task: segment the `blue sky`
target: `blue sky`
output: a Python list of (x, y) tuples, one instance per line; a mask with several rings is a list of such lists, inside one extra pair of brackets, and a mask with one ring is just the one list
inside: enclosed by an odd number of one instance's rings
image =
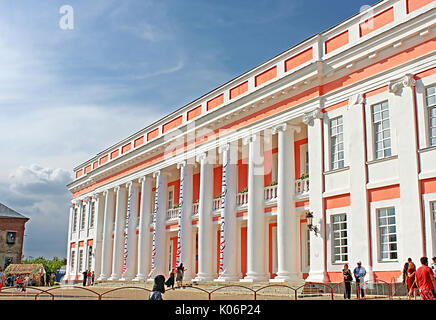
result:
[[(372, 0), (250, 0), (205, 0), (179, 1), (126, 0), (122, 1), (100, 0), (53, 0), (40, 0), (0, 1), (0, 148), (0, 202), (29, 217), (24, 244), (24, 256), (66, 257), (69, 193), (65, 185), (72, 180), (72, 168), (110, 146), (162, 117), (311, 36), (332, 27), (359, 12), (361, 8), (379, 2)], [(63, 15), (59, 11), (63, 5), (70, 5), (74, 11), (74, 29), (65, 31), (58, 26)]]

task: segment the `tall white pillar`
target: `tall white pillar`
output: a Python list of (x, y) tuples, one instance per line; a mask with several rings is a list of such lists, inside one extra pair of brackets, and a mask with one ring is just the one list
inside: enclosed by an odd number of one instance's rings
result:
[(181, 262), (186, 270), (184, 274), (184, 279), (188, 281), (194, 277), (195, 271), (195, 265), (192, 264), (194, 252), (193, 251), (193, 229), (191, 220), (192, 214), (192, 196), (193, 186), (192, 167), (184, 161), (177, 164), (177, 168), (180, 169), (180, 187), (179, 210), (179, 224), (177, 250), (177, 267)]
[(237, 186), (237, 175), (238, 147), (237, 142), (231, 144), (229, 143), (219, 147), (219, 152), (223, 154), (222, 178), (221, 217), (220, 256), (220, 274), (217, 281), (234, 281), (239, 280), (241, 276), (237, 269), (237, 255), (235, 254), (237, 251), (237, 231), (236, 208)]
[(102, 192), (92, 195), (95, 200), (95, 215), (94, 219), (95, 223), (95, 237), (94, 242), (95, 240), (94, 249), (95, 254), (94, 261), (94, 266), (95, 278), (98, 279), (102, 272), (101, 266), (102, 254), (103, 233), (104, 213), (104, 198)]
[(294, 198), (295, 190), (295, 173), (294, 140), (294, 130), (300, 131), (300, 127), (293, 127), (285, 123), (273, 128), (273, 134), (278, 133), (278, 174), (277, 197), (277, 263), (278, 271), (274, 281), (284, 281), (293, 280), (298, 278), (298, 257), (299, 257), (297, 244), (299, 243), (297, 229), (298, 224)]
[(265, 231), (264, 197), (264, 160), (260, 133), (256, 133), (244, 139), (243, 143), (249, 145), (248, 174), (248, 210), (247, 233), (247, 272), (246, 277), (240, 281), (266, 281), (268, 277), (266, 266), (267, 261), (265, 251), (266, 236)]
[(195, 281), (211, 281), (215, 276), (212, 265), (213, 257), (212, 255), (213, 251), (213, 236), (212, 213), (213, 191), (213, 170), (212, 165), (208, 163), (207, 154), (203, 153), (197, 157), (197, 162), (200, 162), (200, 182), (199, 205), (198, 242), (198, 272)]
[(150, 249), (150, 228), (151, 218), (152, 198), (151, 199), (152, 192), (152, 181), (151, 177), (145, 177), (138, 179), (141, 184), (141, 194), (140, 217), (139, 225), (138, 244), (137, 257), (138, 255), (138, 264), (137, 268), (138, 272), (134, 280), (142, 281), (146, 279), (149, 272), (149, 268), (151, 256)]
[(68, 232), (67, 251), (67, 262), (65, 279), (69, 279), (70, 278), (71, 268), (71, 245), (72, 235), (71, 237), (72, 232), (73, 224), (72, 226), (75, 207), (74, 203), (70, 203), (69, 218), (69, 222), (68, 227), (69, 225)]
[(102, 244), (101, 267), (101, 273), (98, 280), (107, 280), (109, 277), (111, 272), (112, 250), (112, 234), (113, 230), (114, 208), (114, 194), (113, 190), (107, 190), (102, 193), (105, 197), (105, 210), (104, 214), (103, 235)]
[(126, 184), (128, 191), (127, 213), (124, 233), (125, 233), (124, 249), (123, 262), (123, 267), (122, 280), (131, 281), (136, 274), (137, 241), (136, 229), (138, 222), (138, 213), (139, 191), (139, 185), (132, 181)]
[(166, 238), (166, 224), (165, 226), (167, 207), (167, 178), (166, 174), (160, 171), (157, 171), (152, 174), (156, 179), (156, 186), (155, 209), (153, 225), (154, 229), (153, 234), (152, 265), (152, 270), (150, 274), (152, 280), (157, 275), (165, 275), (166, 277), (167, 272), (165, 264), (165, 258), (167, 253)]
[(320, 232), (316, 236), (314, 232), (310, 232), (310, 266), (309, 275), (306, 281), (315, 282), (329, 282), (326, 267), (326, 259), (324, 247), (325, 236), (324, 221), (323, 183), (323, 174), (324, 170), (323, 165), (324, 150), (323, 145), (323, 113), (318, 108), (304, 114), (303, 122), (308, 125), (308, 141), (309, 163), (309, 188), (310, 210), (313, 214), (313, 224), (318, 226)]
[(127, 192), (126, 188), (123, 186), (118, 186), (114, 189), (117, 195), (116, 204), (115, 227), (113, 245), (113, 249), (112, 272), (111, 277), (107, 280), (118, 280), (120, 277), (122, 272), (123, 254), (124, 234), (124, 230), (126, 218)]

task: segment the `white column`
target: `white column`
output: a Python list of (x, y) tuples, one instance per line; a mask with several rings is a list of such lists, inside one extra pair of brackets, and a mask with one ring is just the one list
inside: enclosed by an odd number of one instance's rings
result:
[(151, 213), (152, 201), (151, 197), (152, 191), (152, 179), (149, 177), (143, 177), (138, 180), (141, 184), (141, 195), (140, 218), (139, 226), (138, 243), (138, 264), (137, 268), (138, 272), (134, 280), (140, 281), (145, 280), (150, 270), (149, 269), (151, 255), (150, 250), (150, 233)]
[(247, 233), (247, 276), (240, 281), (266, 281), (268, 277), (266, 266), (268, 261), (265, 257), (265, 249), (266, 237), (265, 233), (266, 227), (264, 209), (264, 163), (262, 146), (260, 133), (256, 133), (243, 140), (244, 144), (248, 144), (249, 148), (248, 171), (248, 210)]
[(241, 276), (238, 272), (237, 263), (237, 236), (238, 232), (236, 216), (237, 179), (238, 144), (237, 143), (229, 143), (219, 148), (219, 152), (223, 154), (222, 178), (221, 217), (220, 256), (220, 275), (217, 281), (234, 281), (239, 280)]
[(165, 262), (165, 258), (167, 253), (166, 238), (166, 227), (167, 195), (167, 178), (166, 174), (160, 171), (153, 172), (153, 175), (156, 179), (156, 186), (155, 209), (153, 225), (154, 229), (153, 234), (152, 265), (152, 270), (149, 277), (153, 280), (156, 275), (164, 275), (166, 278), (167, 272)]
[(308, 141), (309, 163), (309, 188), (310, 210), (313, 214), (313, 224), (318, 226), (320, 232), (316, 236), (314, 232), (310, 232), (310, 266), (309, 275), (306, 281), (317, 282), (328, 282), (328, 276), (325, 267), (324, 235), (325, 231), (323, 225), (324, 208), (323, 197), (323, 156), (323, 114), (318, 108), (304, 114), (303, 122), (308, 125)]
[(298, 269), (299, 254), (297, 245), (299, 244), (297, 229), (298, 224), (294, 198), (295, 192), (295, 173), (294, 140), (294, 130), (300, 131), (300, 127), (293, 127), (285, 123), (273, 128), (273, 134), (278, 133), (278, 175), (277, 198), (277, 263), (278, 271), (274, 281), (285, 281), (297, 279), (299, 274)]
[(199, 205), (198, 242), (198, 272), (195, 281), (207, 281), (212, 280), (215, 276), (212, 265), (213, 257), (212, 255), (213, 251), (213, 229), (211, 212), (212, 214), (213, 190), (213, 170), (212, 165), (208, 163), (207, 154), (203, 153), (197, 157), (197, 162), (200, 162), (200, 182)]
[(98, 279), (102, 272), (101, 265), (102, 250), (103, 232), (104, 210), (104, 198), (102, 192), (92, 195), (95, 200), (95, 213), (94, 211), (95, 217), (94, 216), (95, 225), (94, 250), (95, 254), (94, 259), (94, 265), (95, 279)]
[(71, 271), (71, 244), (72, 236), (71, 238), (73, 218), (75, 207), (73, 203), (70, 204), (69, 217), (68, 232), (67, 251), (67, 262), (65, 279), (69, 279)]
[(104, 214), (103, 237), (102, 244), (101, 267), (101, 273), (98, 280), (107, 280), (111, 273), (112, 251), (113, 247), (112, 242), (113, 223), (114, 215), (114, 194), (113, 190), (107, 190), (103, 192), (105, 199), (105, 210)]
[(126, 188), (123, 186), (118, 186), (113, 190), (115, 190), (117, 199), (116, 200), (115, 225), (113, 245), (113, 249), (112, 272), (111, 277), (107, 280), (117, 280), (120, 278), (122, 271), (122, 260), (124, 237), (124, 231), (126, 216), (127, 192)]
[(179, 224), (177, 250), (177, 267), (181, 262), (186, 270), (184, 276), (184, 280), (190, 281), (194, 277), (195, 269), (195, 265), (192, 264), (193, 259), (192, 258), (194, 254), (192, 245), (193, 231), (192, 223), (191, 219), (192, 215), (192, 190), (193, 192), (192, 170), (191, 166), (186, 163), (186, 161), (177, 164), (177, 168), (180, 169), (180, 187), (179, 210)]
[(123, 264), (123, 269), (122, 280), (131, 281), (136, 274), (137, 239), (136, 230), (138, 218), (139, 185), (133, 181), (126, 184), (128, 191), (128, 196), (127, 213), (125, 227), (124, 231), (125, 235), (124, 247)]

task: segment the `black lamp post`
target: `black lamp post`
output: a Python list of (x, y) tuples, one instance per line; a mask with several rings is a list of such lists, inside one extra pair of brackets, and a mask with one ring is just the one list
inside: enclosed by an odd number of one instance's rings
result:
[(314, 231), (316, 236), (319, 232), (318, 227), (313, 225), (313, 216), (312, 212), (307, 212), (306, 216), (307, 222), (307, 226), (310, 231)]

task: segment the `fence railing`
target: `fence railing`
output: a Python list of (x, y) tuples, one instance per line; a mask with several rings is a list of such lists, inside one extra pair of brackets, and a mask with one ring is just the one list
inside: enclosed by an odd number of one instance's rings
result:
[[(208, 290), (199, 286), (191, 285), (180, 287), (183, 288), (204, 293), (208, 300), (212, 300), (213, 297), (220, 294), (230, 294), (240, 295), (246, 298), (252, 297), (253, 300), (262, 299), (276, 299), (279, 295), (283, 298), (295, 300), (313, 299), (336, 300), (344, 299), (345, 289), (345, 282), (337, 283), (322, 283), (306, 282), (305, 284), (297, 287), (290, 286), (285, 284), (269, 284), (256, 289), (247, 286), (232, 284), (222, 286)], [(7, 297), (13, 297), (21, 299), (48, 299), (52, 300), (59, 299), (79, 299), (92, 300), (115, 299), (122, 300), (127, 299), (131, 299), (131, 291), (135, 290), (141, 293), (141, 299), (147, 299), (151, 290), (147, 288), (138, 286), (125, 286), (114, 288), (94, 287), (93, 288), (73, 285), (63, 285), (45, 289), (34, 287), (27, 287), (25, 293), (20, 289), (13, 287), (5, 287), (0, 293), (0, 298)], [(399, 284), (380, 281), (368, 281), (360, 285), (350, 281), (350, 299), (392, 299), (393, 295), (392, 287)], [(189, 299), (188, 291), (184, 290), (182, 299)], [(126, 291), (130, 291), (130, 298), (121, 294)], [(118, 296), (113, 294), (118, 292)]]

